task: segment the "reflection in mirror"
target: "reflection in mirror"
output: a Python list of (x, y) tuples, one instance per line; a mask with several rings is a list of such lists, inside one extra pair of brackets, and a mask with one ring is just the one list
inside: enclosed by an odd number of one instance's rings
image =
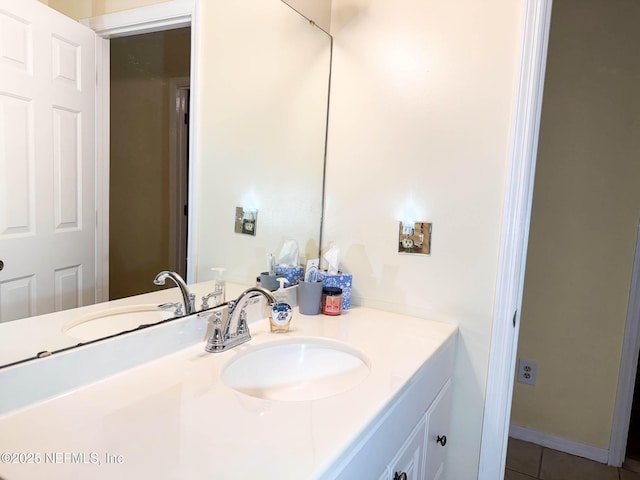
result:
[[(246, 2), (203, 2), (194, 23), (198, 24), (194, 62), (197, 76), (192, 97), (192, 114), (195, 143), (191, 145), (190, 184), (190, 211), (195, 213), (189, 232), (190, 250), (189, 280), (200, 282), (211, 278), (211, 267), (225, 267), (228, 281), (252, 286), (258, 273), (264, 270), (266, 253), (276, 252), (286, 238), (295, 239), (300, 249), (300, 262), (318, 255), (321, 225), (323, 177), (331, 51), (331, 38), (279, 0)], [(79, 339), (63, 334), (62, 325), (69, 326), (74, 312), (58, 312), (48, 315), (0, 324), (0, 366), (33, 357), (40, 351), (59, 351), (77, 345)], [(255, 236), (235, 234), (234, 228), (236, 206), (252, 208), (260, 211), (260, 225)], [(117, 305), (143, 306), (157, 303), (159, 292), (153, 292), (144, 297), (124, 298)], [(94, 314), (96, 319), (104, 319), (96, 311), (107, 306), (94, 305), (84, 308), (80, 314)], [(26, 350), (16, 339), (27, 335), (31, 341)], [(160, 269), (148, 278), (149, 290), (153, 288), (153, 277)], [(137, 313), (130, 318), (142, 317), (147, 314)]]
[(164, 288), (153, 284), (153, 278), (158, 272), (169, 269), (186, 276), (186, 219), (188, 155), (187, 142), (189, 124), (185, 123), (190, 89), (190, 56), (191, 28), (169, 30), (110, 39), (110, 104), (109, 247), (109, 301)]
[[(254, 0), (247, 2), (202, 2), (202, 16), (208, 20), (200, 25), (201, 44), (206, 46), (207, 61), (200, 63), (200, 80), (202, 87), (199, 96), (197, 124), (199, 129), (197, 155), (201, 160), (197, 168), (196, 183), (197, 226), (193, 236), (197, 255), (194, 259), (194, 279), (198, 281), (211, 279), (211, 267), (225, 267), (228, 281), (253, 286), (259, 274), (267, 269), (267, 255), (278, 253), (286, 239), (296, 240), (299, 251), (298, 265), (319, 255), (326, 128), (331, 51), (331, 37), (282, 2)], [(236, 208), (258, 211), (256, 236), (235, 232)]]

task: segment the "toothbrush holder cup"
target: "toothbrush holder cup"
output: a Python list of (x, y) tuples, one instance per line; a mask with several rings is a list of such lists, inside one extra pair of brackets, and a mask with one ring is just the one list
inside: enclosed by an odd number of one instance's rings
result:
[(323, 285), (323, 281), (312, 282), (300, 281), (298, 287), (298, 295), (299, 313), (306, 315), (316, 315), (320, 313), (321, 307), (321, 301)]
[(262, 272), (260, 275), (260, 286), (265, 289), (272, 292), (278, 290), (280, 284), (277, 279), (285, 277), (282, 275), (271, 275), (267, 272)]

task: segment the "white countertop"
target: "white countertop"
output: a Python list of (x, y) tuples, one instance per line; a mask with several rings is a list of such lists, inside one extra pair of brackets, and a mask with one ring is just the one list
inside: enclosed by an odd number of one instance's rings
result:
[[(0, 478), (7, 480), (32, 479), (173, 479), (186, 480), (209, 479), (296, 479), (322, 478), (322, 474), (358, 436), (408, 386), (418, 369), (455, 336), (456, 326), (359, 307), (336, 317), (299, 315), (295, 309), (291, 332), (287, 334), (271, 334), (267, 319), (251, 324), (252, 340), (225, 353), (211, 354), (204, 352), (202, 343), (161, 358), (60, 396), (0, 417)], [(362, 383), (343, 393), (314, 401), (286, 402), (263, 400), (240, 393), (224, 385), (220, 379), (221, 368), (237, 354), (262, 344), (297, 336), (335, 339), (363, 352), (371, 367), (370, 374)], [(107, 455), (117, 460), (107, 464)]]
[[(41, 351), (54, 351), (70, 347), (79, 344), (80, 340), (64, 333), (63, 328), (66, 324), (79, 317), (112, 308), (140, 305), (156, 306), (166, 302), (182, 302), (182, 297), (179, 289), (174, 287), (106, 302), (81, 307), (17, 320), (0, 324), (0, 365), (6, 365), (27, 358), (31, 358)], [(199, 306), (201, 297), (211, 292), (215, 288), (212, 280), (189, 285), (190, 291), (196, 295), (196, 300)], [(242, 292), (246, 287), (239, 284), (227, 283), (227, 298), (234, 298)]]

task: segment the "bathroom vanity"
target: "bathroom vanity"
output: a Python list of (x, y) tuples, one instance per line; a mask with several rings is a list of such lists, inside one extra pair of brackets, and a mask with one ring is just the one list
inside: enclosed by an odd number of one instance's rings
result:
[[(94, 369), (98, 379), (111, 362), (124, 366), (105, 378), (62, 391), (49, 390), (48, 397), (6, 412), (0, 416), (0, 479), (9, 480), (40, 478), (55, 479), (111, 478), (198, 479), (430, 479), (441, 478), (448, 439), (451, 376), (457, 332), (456, 326), (356, 306), (338, 317), (299, 315), (296, 308), (289, 334), (270, 334), (268, 318), (250, 322), (252, 340), (220, 354), (204, 352), (208, 320), (202, 315), (193, 315), (41, 359), (0, 370), (3, 395), (12, 394), (12, 379), (24, 378), (21, 388), (38, 390), (40, 383), (60, 383)], [(188, 345), (135, 366), (124, 364), (119, 359), (183, 340), (186, 335)], [(256, 375), (252, 368), (267, 368)]]

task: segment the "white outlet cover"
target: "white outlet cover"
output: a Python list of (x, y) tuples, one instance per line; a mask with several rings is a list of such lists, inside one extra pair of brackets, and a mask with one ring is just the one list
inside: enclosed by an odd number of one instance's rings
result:
[(518, 382), (521, 383), (531, 385), (535, 385), (536, 381), (537, 373), (537, 364), (533, 361), (520, 359), (518, 366)]

